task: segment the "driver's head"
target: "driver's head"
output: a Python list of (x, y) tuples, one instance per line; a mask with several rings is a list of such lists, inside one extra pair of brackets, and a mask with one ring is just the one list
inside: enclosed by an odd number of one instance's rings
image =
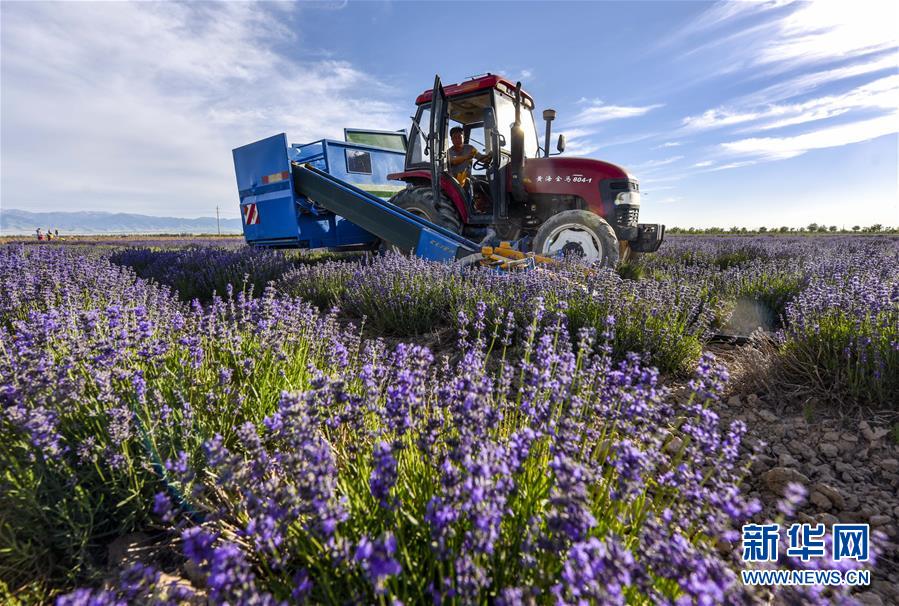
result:
[(454, 146), (461, 146), (463, 142), (463, 128), (456, 126), (458, 127), (453, 127), (450, 131), (451, 140)]

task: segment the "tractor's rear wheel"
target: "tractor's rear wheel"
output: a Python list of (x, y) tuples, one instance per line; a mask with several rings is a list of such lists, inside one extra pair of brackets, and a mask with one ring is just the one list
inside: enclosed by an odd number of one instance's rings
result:
[(589, 261), (599, 263), (604, 266), (613, 267), (619, 262), (619, 243), (613, 228), (603, 219), (594, 213), (584, 210), (567, 210), (552, 216), (539, 228), (533, 242), (532, 250), (538, 255), (553, 256), (569, 254), (580, 256)]
[(433, 189), (429, 187), (416, 187), (403, 190), (391, 198), (390, 202), (418, 216), (458, 234), (462, 229), (462, 223), (456, 208), (448, 197), (442, 194), (435, 201)]

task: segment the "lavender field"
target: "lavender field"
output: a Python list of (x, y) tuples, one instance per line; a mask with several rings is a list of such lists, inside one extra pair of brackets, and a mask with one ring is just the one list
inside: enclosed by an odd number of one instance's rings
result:
[[(899, 238), (870, 236), (772, 237), (697, 237), (672, 237), (658, 253), (609, 271), (568, 261), (553, 269), (504, 275), (399, 257), (253, 250), (242, 246), (143, 241), (126, 246), (55, 243), (8, 244), (0, 248), (0, 593), (4, 602), (75, 604), (626, 604), (898, 603), (899, 589)], [(869, 562), (782, 557), (775, 563), (751, 566), (741, 561), (741, 525), (764, 522), (865, 522), (872, 526), (873, 554)], [(854, 588), (743, 586), (740, 569), (762, 567), (873, 570), (871, 586)]]

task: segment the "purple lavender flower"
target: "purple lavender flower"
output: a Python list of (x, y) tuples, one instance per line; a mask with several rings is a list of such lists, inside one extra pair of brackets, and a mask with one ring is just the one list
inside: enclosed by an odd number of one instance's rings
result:
[(183, 542), (183, 551), (186, 557), (198, 565), (212, 558), (212, 546), (217, 537), (200, 527), (191, 527), (181, 532), (181, 538)]
[(372, 495), (378, 500), (382, 507), (390, 507), (389, 493), (396, 482), (397, 474), (397, 462), (393, 453), (393, 447), (385, 441), (380, 441), (375, 446), (373, 456), (374, 461), (369, 483)]
[(561, 576), (561, 583), (553, 587), (553, 591), (559, 603), (582, 603), (625, 604), (624, 591), (632, 582), (632, 569), (635, 565), (635, 561), (630, 551), (622, 547), (616, 537), (608, 537), (604, 540), (592, 537), (584, 541), (573, 544), (568, 553)]
[(58, 418), (56, 413), (42, 406), (38, 406), (29, 410), (20, 405), (13, 405), (1, 411), (8, 422), (27, 435), (34, 450), (43, 456), (52, 459), (60, 457), (68, 448), (62, 442), (62, 437), (58, 432)]
[(791, 518), (796, 514), (796, 509), (804, 503), (808, 493), (805, 487), (800, 484), (793, 482), (789, 482), (785, 488), (783, 499), (779, 500), (777, 504), (777, 510), (787, 518)]
[(402, 567), (393, 557), (396, 551), (396, 540), (392, 533), (386, 533), (375, 541), (364, 535), (358, 542), (353, 559), (364, 571), (376, 593), (385, 594), (387, 580), (391, 577), (398, 575), (402, 572)]
[(113, 592), (105, 590), (94, 590), (87, 588), (80, 588), (68, 594), (62, 595), (57, 598), (55, 602), (56, 606), (127, 606), (127, 601), (119, 597)]
[[(144, 251), (114, 256), (135, 271), (109, 263), (109, 254), (0, 250), (0, 357), (0, 433), (10, 438), (9, 463), (40, 466), (47, 483), (16, 487), (53, 516), (56, 495), (40, 491), (55, 484), (87, 496), (101, 513), (97, 533), (144, 518), (148, 507), (169, 524), (175, 522), (172, 499), (161, 491), (156, 454), (167, 461), (165, 480), (184, 493), (184, 504), (205, 513), (203, 526), (182, 531), (184, 553), (206, 574), (209, 599), (232, 603), (272, 603), (270, 591), (297, 600), (348, 602), (374, 592), (389, 600), (418, 601), (423, 591), (439, 602), (623, 601), (722, 603), (746, 599), (727, 556), (717, 551), (760, 506), (741, 491), (743, 424), (725, 425), (715, 411), (728, 377), (712, 357), (700, 357), (704, 338), (726, 318), (724, 298), (754, 294), (784, 308), (780, 356), (824, 345), (837, 370), (853, 364), (854, 393), (888, 394), (899, 345), (895, 331), (897, 250), (893, 242), (873, 255), (851, 243), (834, 254), (802, 249), (823, 259), (776, 271), (789, 247), (709, 241), (688, 247), (680, 242), (645, 262), (653, 277), (635, 281), (569, 264), (556, 271), (500, 276), (393, 256), (290, 268), (297, 258), (274, 251)], [(345, 316), (366, 317), (366, 331), (417, 335), (457, 323), (458, 348), (441, 357), (418, 345), (363, 342), (358, 330), (342, 328)], [(153, 571), (135, 569), (109, 592), (78, 591), (65, 599), (112, 603), (144, 599), (155, 583)], [(666, 388), (668, 373), (685, 374), (698, 365), (685, 402)], [(203, 299), (184, 305), (168, 290), (135, 277), (148, 274)], [(150, 504), (125, 500), (121, 484), (156, 496)], [(342, 310), (323, 314), (291, 295), (304, 295)], [(136, 431), (133, 404), (138, 403), (151, 449)], [(28, 509), (14, 504), (10, 519), (30, 520)], [(263, 284), (283, 273), (276, 290)], [(99, 505), (123, 502), (110, 514)], [(781, 506), (795, 509), (798, 493)], [(47, 541), (40, 549), (62, 551)]]

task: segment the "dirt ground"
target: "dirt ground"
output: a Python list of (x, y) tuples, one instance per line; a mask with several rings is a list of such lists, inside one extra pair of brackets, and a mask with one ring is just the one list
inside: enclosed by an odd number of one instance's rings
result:
[(748, 427), (743, 454), (751, 463), (745, 486), (750, 495), (760, 499), (764, 506), (758, 520), (773, 519), (776, 515), (775, 505), (788, 482), (801, 483), (808, 492), (809, 499), (798, 511), (799, 522), (823, 523), (828, 527), (837, 522), (868, 523), (879, 536), (879, 550), (870, 588), (855, 595), (864, 605), (899, 604), (899, 448), (896, 430), (899, 415), (841, 406), (837, 403), (824, 401), (800, 390), (789, 391), (767, 384), (773, 358), (765, 347), (750, 343), (745, 345), (713, 344), (708, 349), (730, 370), (730, 392), (720, 405), (719, 413), (724, 421), (742, 419)]

